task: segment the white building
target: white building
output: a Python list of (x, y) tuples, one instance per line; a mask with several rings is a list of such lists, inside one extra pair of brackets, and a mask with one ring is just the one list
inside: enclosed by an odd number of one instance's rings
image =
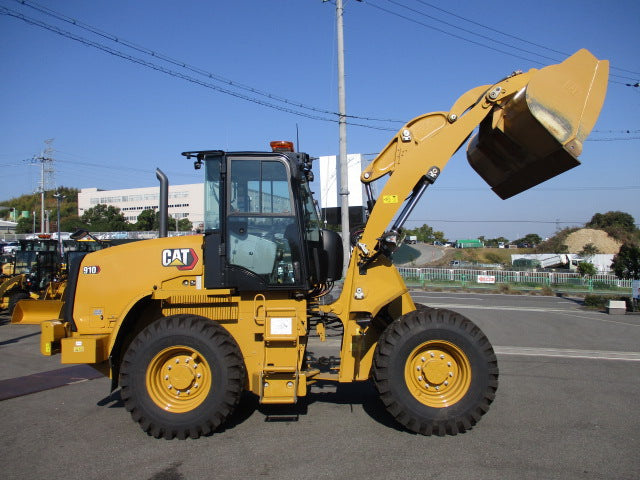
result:
[[(340, 187), (340, 170), (336, 156), (320, 156), (319, 160), (320, 174), (320, 204), (324, 219), (331, 224), (340, 224), (340, 210), (341, 202), (339, 193)], [(363, 222), (364, 208), (366, 204), (366, 196), (363, 185), (360, 180), (361, 172), (368, 164), (362, 154), (347, 154), (348, 172), (348, 181), (350, 220), (350, 224), (359, 224)]]
[[(102, 190), (95, 188), (82, 188), (78, 195), (78, 216), (83, 215), (85, 211), (99, 204), (109, 205), (119, 208), (129, 223), (137, 222), (138, 215), (144, 210), (152, 209), (157, 211), (159, 204), (159, 186), (153, 187), (113, 190)], [(198, 184), (178, 185), (169, 185), (168, 200), (169, 207), (168, 212), (170, 217), (179, 219), (188, 218), (195, 229), (200, 228), (204, 218), (204, 190), (203, 183)]]

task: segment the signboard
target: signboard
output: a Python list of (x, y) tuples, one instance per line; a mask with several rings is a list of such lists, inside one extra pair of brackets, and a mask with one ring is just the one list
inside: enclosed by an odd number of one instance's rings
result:
[(495, 276), (491, 275), (478, 275), (477, 279), (477, 283), (493, 284), (497, 283), (495, 281)]
[(640, 280), (633, 280), (632, 283), (632, 297), (636, 299), (640, 299)]

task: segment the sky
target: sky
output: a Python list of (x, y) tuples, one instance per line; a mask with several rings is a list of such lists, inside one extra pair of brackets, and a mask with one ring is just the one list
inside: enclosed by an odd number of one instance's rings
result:
[[(318, 0), (240, 0), (230, 1), (104, 0), (28, 1), (0, 0), (0, 201), (36, 191), (40, 178), (40, 166), (30, 160), (41, 155), (49, 142), (55, 173), (47, 186), (112, 189), (156, 186), (155, 168), (162, 168), (172, 184), (200, 183), (203, 176), (179, 153), (201, 149), (268, 150), (269, 140), (299, 140), (299, 149), (317, 157), (339, 152), (335, 2)], [(407, 120), (429, 112), (448, 111), (458, 97), (475, 86), (494, 83), (515, 70), (526, 70), (560, 62), (582, 47), (611, 62), (610, 81), (602, 113), (580, 156), (582, 165), (511, 199), (501, 201), (471, 168), (462, 147), (417, 206), (406, 226), (430, 225), (450, 239), (504, 236), (512, 241), (532, 232), (546, 238), (562, 227), (583, 225), (596, 213), (618, 210), (630, 213), (640, 224), (640, 88), (631, 86), (640, 81), (640, 3), (636, 0), (552, 0), (497, 2), (418, 0), (345, 0), (344, 26), (347, 115), (353, 115), (347, 137), (347, 152), (366, 154), (371, 161)]]

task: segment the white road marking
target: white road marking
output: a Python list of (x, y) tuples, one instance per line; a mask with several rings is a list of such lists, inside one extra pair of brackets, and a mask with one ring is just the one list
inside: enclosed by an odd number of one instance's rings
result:
[(594, 320), (607, 323), (612, 323), (618, 325), (624, 325), (636, 327), (640, 327), (640, 323), (636, 324), (625, 322), (612, 320), (604, 318), (591, 317), (587, 317), (582, 315), (578, 315), (560, 312), (558, 313), (561, 315), (568, 316), (572, 317), (590, 319), (588, 320)]
[(634, 361), (640, 361), (640, 353), (636, 352), (622, 352), (608, 351), (588, 350), (566, 349), (542, 348), (498, 346), (493, 348), (497, 355), (531, 356), (540, 357), (549, 357), (572, 358), (603, 360)]
[[(555, 308), (529, 307), (517, 306), (489, 306), (467, 305), (461, 304), (439, 303), (429, 303), (428, 306), (440, 308), (478, 309), (487, 310), (496, 310), (519, 311), (544, 312), (554, 312), (565, 313), (570, 310), (565, 309)], [(584, 312), (588, 314), (593, 312)], [(599, 312), (594, 312), (592, 313), (596, 314)]]
[[(422, 298), (426, 300), (437, 299), (451, 299), (451, 296), (425, 296), (421, 297), (417, 295), (413, 294), (412, 293), (412, 297), (418, 298)], [(456, 297), (455, 300), (465, 300), (482, 301), (486, 301), (486, 299), (474, 297)]]

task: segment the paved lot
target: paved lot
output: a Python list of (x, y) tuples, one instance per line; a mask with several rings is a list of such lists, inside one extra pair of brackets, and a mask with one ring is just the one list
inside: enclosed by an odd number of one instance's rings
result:
[[(200, 440), (175, 441), (156, 440), (143, 433), (123, 408), (117, 393), (109, 397), (109, 379), (99, 378), (0, 402), (0, 424), (2, 428), (3, 478), (100, 479), (299, 478), (392, 479), (396, 478), (501, 479), (640, 479), (640, 316), (614, 316), (581, 310), (577, 302), (562, 298), (413, 292), (416, 301), (459, 311), (480, 325), (497, 349), (501, 373), (497, 398), (488, 414), (470, 432), (453, 437), (423, 437), (400, 430), (385, 412), (371, 384), (313, 387), (309, 396), (295, 408), (263, 408), (248, 396), (225, 430)], [(0, 316), (0, 381), (62, 367), (57, 359), (38, 355), (38, 336), (36, 327), (8, 325)], [(325, 355), (338, 345), (335, 339), (315, 350)]]

